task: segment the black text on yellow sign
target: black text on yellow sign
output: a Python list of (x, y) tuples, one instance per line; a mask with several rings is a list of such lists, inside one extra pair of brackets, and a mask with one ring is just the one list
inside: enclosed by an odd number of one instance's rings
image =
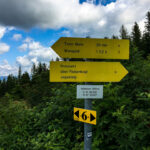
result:
[(50, 82), (118, 82), (129, 72), (119, 63), (121, 62), (81, 62), (73, 61), (65, 62), (61, 61), (57, 61), (55, 62), (51, 62), (50, 65)]
[(96, 111), (84, 109), (74, 107), (74, 120), (77, 121), (83, 122), (96, 125)]
[(65, 58), (83, 58), (108, 59), (129, 59), (129, 40), (125, 39), (122, 40), (118, 39), (104, 39), (86, 38), (79, 38), (65, 37), (61, 37), (57, 42), (52, 45), (52, 48), (60, 57)]

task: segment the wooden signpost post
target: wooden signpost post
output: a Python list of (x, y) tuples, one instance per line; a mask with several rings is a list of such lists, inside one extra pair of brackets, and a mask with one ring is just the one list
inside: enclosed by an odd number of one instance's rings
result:
[[(84, 82), (87, 84), (87, 82), (118, 82), (125, 77), (128, 72), (121, 64), (120, 62), (98, 62), (68, 61), (67, 62), (64, 61), (50, 62), (50, 82)], [(102, 39), (80, 38), (70, 38), (62, 37), (51, 47), (60, 57), (65, 58), (75, 58), (106, 59), (129, 59), (129, 40), (109, 39)], [(90, 94), (85, 96), (84, 94), (85, 91), (83, 89), (82, 93), (77, 93), (78, 97), (85, 97), (84, 105), (84, 109), (74, 107), (74, 120), (84, 122), (84, 150), (91, 150), (92, 132), (92, 128), (91, 124), (96, 125), (96, 111), (91, 110), (92, 108), (92, 99), (98, 98), (98, 94), (90, 95), (91, 90), (87, 91)], [(85, 85), (85, 89), (90, 89), (89, 85)]]

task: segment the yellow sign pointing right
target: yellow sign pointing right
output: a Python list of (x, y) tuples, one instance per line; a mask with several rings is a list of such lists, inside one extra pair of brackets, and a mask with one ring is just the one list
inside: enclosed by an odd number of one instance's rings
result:
[(51, 62), (50, 65), (50, 82), (118, 82), (129, 72), (119, 63), (121, 62), (84, 62), (70, 61), (68, 62), (58, 61), (56, 62)]

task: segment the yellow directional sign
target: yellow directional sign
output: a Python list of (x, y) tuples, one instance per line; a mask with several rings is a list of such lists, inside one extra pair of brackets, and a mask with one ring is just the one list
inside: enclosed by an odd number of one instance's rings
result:
[(60, 61), (56, 61), (58, 62), (51, 62), (50, 65), (50, 82), (118, 82), (129, 72), (119, 63), (121, 62), (84, 62), (70, 61), (66, 62)]
[(79, 38), (61, 37), (57, 42), (52, 45), (52, 48), (60, 57), (65, 58), (86, 58), (105, 59), (129, 59), (129, 40), (125, 39), (124, 40), (114, 39), (101, 39), (83, 38)]
[(74, 119), (75, 121), (79, 121), (87, 123), (96, 125), (96, 111), (84, 109), (74, 107)]

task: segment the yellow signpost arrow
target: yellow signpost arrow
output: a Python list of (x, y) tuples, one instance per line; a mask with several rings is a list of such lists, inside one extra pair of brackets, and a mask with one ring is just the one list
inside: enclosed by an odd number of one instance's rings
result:
[(119, 63), (121, 62), (86, 62), (70, 61), (68, 62), (58, 61), (56, 62), (51, 62), (50, 65), (50, 82), (118, 82), (129, 72)]
[(129, 40), (125, 39), (124, 40), (114, 39), (101, 39), (83, 38), (79, 38), (61, 37), (53, 46), (52, 44), (52, 48), (60, 57), (65, 58), (86, 58), (105, 59), (129, 59)]
[(96, 111), (84, 109), (74, 107), (74, 119), (75, 121), (79, 121), (87, 123), (96, 125)]

